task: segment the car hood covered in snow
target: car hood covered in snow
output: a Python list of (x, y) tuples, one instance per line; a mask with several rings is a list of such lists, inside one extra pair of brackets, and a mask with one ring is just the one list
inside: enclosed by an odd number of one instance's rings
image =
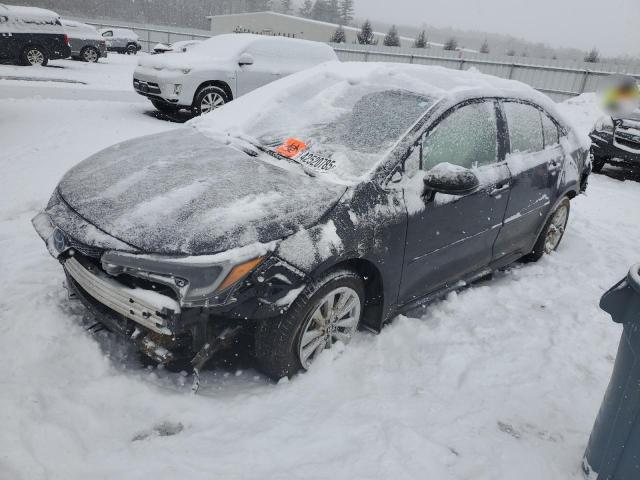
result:
[(71, 169), (60, 182), (58, 192), (65, 202), (82, 217), (108, 234), (145, 252), (194, 255), (215, 253), (257, 242), (265, 243), (283, 238), (304, 227), (312, 225), (339, 200), (346, 187), (325, 182), (305, 175), (302, 170), (282, 160), (252, 156), (223, 143), (206, 137), (193, 128), (186, 127), (174, 131), (140, 138), (116, 145), (94, 155)]

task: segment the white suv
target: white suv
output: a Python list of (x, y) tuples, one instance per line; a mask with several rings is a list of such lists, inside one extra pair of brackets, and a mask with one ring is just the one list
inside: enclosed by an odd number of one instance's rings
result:
[(337, 57), (332, 48), (322, 43), (291, 38), (245, 34), (229, 34), (214, 37), (205, 41), (186, 52), (173, 55), (155, 55), (142, 58), (134, 73), (133, 86), (138, 93), (149, 98), (156, 108), (165, 113), (173, 113), (181, 109), (190, 109), (194, 115), (208, 112), (223, 105), (235, 98), (280, 78), (328, 61), (336, 61)]

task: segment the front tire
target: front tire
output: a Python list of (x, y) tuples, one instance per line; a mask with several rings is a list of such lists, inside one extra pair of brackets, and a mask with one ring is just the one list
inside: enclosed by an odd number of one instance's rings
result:
[(25, 48), (21, 56), (21, 61), (23, 65), (32, 66), (46, 66), (48, 62), (48, 56), (45, 50), (38, 46), (32, 45)]
[(84, 62), (93, 63), (97, 63), (100, 57), (100, 55), (97, 49), (93, 47), (85, 47), (81, 52), (80, 57)]
[(593, 155), (592, 166), (592, 172), (596, 173), (600, 173), (607, 162), (607, 158)]
[(212, 111), (224, 105), (230, 101), (227, 95), (222, 88), (214, 86), (208, 86), (199, 90), (196, 95), (191, 109), (194, 116), (198, 116)]
[(256, 355), (260, 369), (274, 380), (291, 376), (302, 370), (306, 370), (324, 349), (330, 349), (338, 340), (347, 345), (357, 330), (364, 308), (364, 285), (361, 277), (351, 270), (341, 269), (330, 272), (306, 287), (286, 313), (277, 318), (264, 320), (256, 328), (255, 341)]
[(128, 46), (127, 44), (126, 51), (125, 49), (127, 55), (136, 55), (138, 50), (136, 45), (134, 44), (129, 44)]
[(544, 254), (549, 254), (557, 249), (564, 235), (570, 212), (570, 200), (565, 197), (557, 207), (547, 221), (535, 244), (531, 253), (522, 258), (524, 262), (535, 262), (541, 259)]

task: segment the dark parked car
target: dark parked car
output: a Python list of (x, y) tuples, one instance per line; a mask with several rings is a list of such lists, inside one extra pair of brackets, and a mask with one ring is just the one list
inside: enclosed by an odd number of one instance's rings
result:
[(559, 247), (567, 223), (571, 200), (587, 186), (589, 146), (580, 144), (547, 97), (519, 83), (480, 74), (439, 68), (389, 64), (327, 63), (266, 86), (188, 124), (185, 128), (132, 140), (100, 152), (71, 169), (57, 187), (46, 209), (32, 221), (51, 254), (62, 263), (69, 287), (106, 327), (127, 336), (156, 361), (170, 363), (192, 358), (197, 365), (242, 326), (255, 328), (255, 353), (262, 370), (275, 379), (307, 368), (320, 352), (338, 342), (347, 343), (359, 327), (378, 332), (388, 319), (520, 259), (536, 260)]
[(40, 8), (6, 5), (0, 4), (0, 61), (9, 61), (27, 65), (46, 65), (49, 60), (66, 58), (70, 56), (71, 52), (67, 36), (63, 30), (59, 15), (54, 12)]
[(640, 110), (630, 113), (613, 117), (605, 117), (599, 120), (590, 134), (592, 142), (591, 152), (593, 156), (592, 167), (594, 172), (600, 172), (606, 163), (619, 163), (636, 167), (640, 167)]

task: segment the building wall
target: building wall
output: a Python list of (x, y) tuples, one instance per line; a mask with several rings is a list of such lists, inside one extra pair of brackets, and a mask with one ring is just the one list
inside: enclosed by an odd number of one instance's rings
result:
[[(262, 34), (281, 35), (316, 41), (327, 42), (335, 31), (338, 25), (270, 12), (253, 13), (229, 15), (218, 15), (210, 17), (212, 34), (216, 35), (241, 31)], [(357, 43), (357, 33), (359, 29), (351, 27), (344, 27), (347, 39), (347, 44)], [(401, 38), (402, 46), (409, 46), (413, 43), (413, 39)], [(381, 45), (384, 37), (384, 33), (375, 33)]]

